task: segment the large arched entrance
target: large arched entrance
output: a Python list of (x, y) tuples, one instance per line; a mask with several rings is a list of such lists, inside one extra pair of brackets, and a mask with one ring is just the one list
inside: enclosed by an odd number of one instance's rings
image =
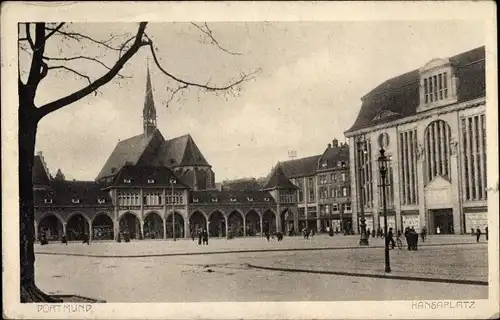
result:
[(254, 210), (250, 210), (247, 214), (245, 218), (246, 220), (246, 229), (247, 227), (246, 235), (249, 236), (255, 236), (259, 234), (260, 234), (261, 229), (260, 228), (260, 217), (258, 213)]
[(202, 230), (207, 228), (207, 222), (204, 214), (199, 211), (194, 211), (196, 212), (193, 212), (189, 219), (189, 226), (191, 234), (197, 234), (198, 230), (202, 228)]
[(87, 219), (82, 215), (82, 214), (79, 213), (72, 215), (69, 219), (67, 223), (66, 230), (66, 237), (68, 241), (83, 240), (85, 234), (90, 237), (90, 227)]
[(94, 217), (92, 224), (93, 240), (114, 240), (114, 231), (113, 220), (107, 214), (101, 213)]
[(243, 217), (241, 213), (240, 212), (235, 210), (230, 213), (228, 217), (228, 229), (234, 237), (240, 237), (244, 235), (243, 230), (244, 225), (243, 221)]
[(282, 231), (283, 233), (293, 235), (291, 234), (295, 231), (294, 228), (294, 217), (293, 213), (288, 209), (286, 209), (282, 211), (281, 216), (281, 225)]
[(140, 231), (140, 222), (139, 218), (135, 215), (129, 212), (127, 212), (120, 218), (119, 227), (120, 233), (123, 235), (127, 235), (127, 233), (131, 240), (132, 239), (139, 239), (141, 238)]
[[(176, 238), (183, 238), (185, 233), (184, 226), (184, 219), (180, 213), (176, 212), (175, 213), (175, 234)], [(171, 214), (170, 213), (166, 220), (167, 238), (173, 238), (173, 215)]]
[(226, 225), (224, 216), (220, 211), (216, 210), (210, 214), (209, 221), (209, 236), (212, 237), (225, 237), (226, 235), (226, 229), (225, 227)]
[(43, 236), (48, 240), (60, 240), (61, 236), (64, 233), (63, 228), (63, 224), (61, 220), (57, 216), (53, 214), (48, 214), (41, 218), (38, 227), (38, 232), (39, 238)]
[(155, 239), (163, 239), (164, 233), (163, 224), (163, 220), (159, 214), (155, 212), (150, 212), (152, 213), (148, 213), (144, 219), (144, 225), (143, 229), (144, 233), (144, 238)]
[(271, 233), (275, 231), (276, 231), (276, 215), (270, 210), (266, 210), (263, 215), (263, 220), (262, 218), (263, 224), (263, 232), (267, 232)]

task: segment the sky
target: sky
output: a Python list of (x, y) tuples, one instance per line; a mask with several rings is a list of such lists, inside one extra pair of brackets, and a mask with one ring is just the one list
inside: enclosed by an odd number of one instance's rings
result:
[[(189, 81), (219, 85), (229, 84), (241, 74), (261, 70), (251, 81), (245, 82), (237, 95), (207, 93), (191, 88), (167, 105), (171, 89), (177, 85), (155, 66), (147, 49), (143, 47), (123, 68), (122, 73), (130, 78), (116, 79), (100, 89), (97, 95), (91, 95), (45, 117), (39, 124), (36, 145), (37, 151), (42, 151), (49, 170), (54, 175), (59, 167), (68, 179), (94, 180), (118, 141), (142, 133), (142, 111), (145, 93), (146, 71), (149, 63), (158, 118), (158, 127), (166, 139), (189, 133), (213, 168), (217, 180), (265, 176), (277, 161), (288, 160), (288, 150), (296, 150), (299, 158), (322, 153), (332, 139), (345, 140), (343, 133), (353, 124), (361, 105), (361, 97), (379, 84), (392, 77), (419, 68), (433, 58), (443, 58), (484, 45), (485, 26), (472, 21), (372, 22), (212, 22), (208, 24), (218, 42), (226, 49), (240, 54), (232, 55), (217, 48), (197, 29), (189, 23), (150, 23), (145, 31), (157, 47), (160, 64), (170, 72)], [(87, 84), (86, 80), (62, 70), (50, 70), (37, 91), (36, 102), (39, 106), (71, 93)], [(116, 59), (116, 53), (89, 42), (64, 39), (52, 37), (46, 53), (53, 57), (86, 55), (96, 57), (111, 65)], [(119, 44), (137, 29), (137, 24), (88, 23), (67, 25), (66, 30), (76, 31), (103, 40), (115, 35), (110, 44)], [(94, 62), (76, 61), (66, 64), (94, 79), (106, 71)], [(30, 57), (22, 52), (20, 56), (21, 70), (26, 70)]]

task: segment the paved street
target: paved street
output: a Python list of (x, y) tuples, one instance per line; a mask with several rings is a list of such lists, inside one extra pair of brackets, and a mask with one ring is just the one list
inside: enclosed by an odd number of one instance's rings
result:
[[(71, 293), (102, 299), (111, 302), (262, 301), (279, 301), (306, 300), (319, 301), (437, 299), (486, 299), (488, 292), (487, 286), (414, 281), (265, 270), (250, 268), (248, 264), (271, 267), (376, 273), (383, 268), (383, 250), (379, 248), (359, 249), (348, 249), (349, 243), (355, 245), (358, 237), (337, 237), (334, 244), (345, 249), (262, 252), (239, 252), (215, 254), (120, 258), (93, 257), (37, 254), (37, 282), (41, 289), (47, 292), (64, 294)], [(416, 275), (424, 277), (479, 280), (487, 280), (487, 249), (486, 244), (470, 244), (422, 247), (416, 252), (393, 250), (391, 254), (393, 273)], [(127, 253), (134, 255), (148, 253), (169, 252), (163, 248), (169, 245), (175, 249), (184, 246), (198, 250), (222, 250), (232, 243), (239, 249), (244, 242), (240, 239), (229, 241), (220, 239), (212, 241), (208, 248), (201, 248), (189, 241), (166, 242), (156, 241), (133, 242), (128, 244), (108, 243), (93, 244), (89, 246), (77, 243), (64, 246), (57, 244), (37, 248), (37, 251), (76, 251), (89, 254), (106, 254)], [(286, 248), (305, 246), (307, 240), (289, 238), (279, 244), (259, 239), (247, 241), (247, 248), (275, 248), (279, 245)], [(330, 237), (317, 237), (309, 241), (309, 247), (321, 247), (332, 241)], [(451, 239), (435, 237), (430, 242), (452, 243)], [(455, 237), (454, 241), (465, 241), (473, 237)]]

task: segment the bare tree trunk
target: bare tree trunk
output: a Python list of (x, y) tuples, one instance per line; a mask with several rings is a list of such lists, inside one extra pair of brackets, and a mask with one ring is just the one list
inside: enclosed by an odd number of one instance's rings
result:
[(39, 119), (36, 114), (31, 114), (34, 106), (32, 101), (23, 94), (23, 92), (19, 92), (19, 168), (20, 224), (20, 292), (21, 302), (58, 302), (59, 300), (50, 297), (37, 288), (35, 282), (35, 270), (34, 266), (35, 260), (34, 247), (35, 237), (34, 214), (34, 204), (32, 174), (34, 159), (35, 144), (37, 127)]

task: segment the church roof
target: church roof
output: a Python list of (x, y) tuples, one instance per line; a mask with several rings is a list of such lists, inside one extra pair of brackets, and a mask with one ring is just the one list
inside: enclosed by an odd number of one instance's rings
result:
[(103, 191), (103, 185), (92, 181), (80, 181), (58, 180), (52, 180), (50, 183), (50, 188), (42, 191), (36, 191), (34, 194), (35, 205), (45, 205), (45, 198), (50, 198), (52, 201), (51, 205), (76, 205), (73, 201), (73, 199), (78, 199), (79, 201), (78, 205), (85, 205), (98, 206), (99, 204), (98, 199), (104, 199), (105, 201), (102, 205), (108, 206), (112, 204), (111, 200), (109, 197), (109, 192)]
[(210, 166), (197, 146), (190, 134), (187, 134), (182, 136), (165, 141), (158, 150), (153, 163), (156, 165), (165, 165), (169, 167), (180, 166)]
[[(397, 76), (384, 82), (372, 90), (362, 98), (362, 105), (357, 117), (353, 125), (346, 133), (367, 127), (389, 122), (416, 114), (420, 101), (419, 88), (420, 84), (419, 71), (418, 69)], [(458, 78), (457, 95), (458, 103), (484, 96), (486, 87), (485, 78), (485, 47), (483, 46), (466, 52), (461, 53), (450, 58), (450, 60), (454, 68), (455, 74)]]
[(32, 181), (35, 186), (42, 185), (49, 185), (50, 181), (49, 173), (47, 172), (41, 156), (37, 155), (34, 158), (34, 163), (32, 171)]
[(274, 168), (271, 173), (268, 179), (268, 180), (262, 190), (281, 189), (297, 189), (298, 187), (293, 184), (289, 179), (283, 170), (282, 165), (281, 163), (278, 163)]

